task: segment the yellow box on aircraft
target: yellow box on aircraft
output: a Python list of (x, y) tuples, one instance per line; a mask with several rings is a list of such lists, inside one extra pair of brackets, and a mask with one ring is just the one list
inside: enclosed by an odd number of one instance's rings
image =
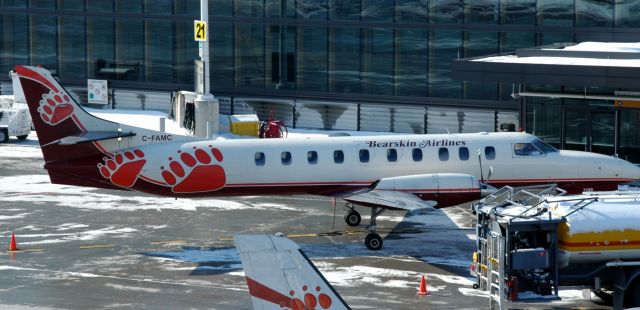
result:
[(239, 135), (253, 136), (257, 137), (259, 133), (259, 126), (260, 122), (257, 115), (229, 115), (230, 129), (231, 133)]

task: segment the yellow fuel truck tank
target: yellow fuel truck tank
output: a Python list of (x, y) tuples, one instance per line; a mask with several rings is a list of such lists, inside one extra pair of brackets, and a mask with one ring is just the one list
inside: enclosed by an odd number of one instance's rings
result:
[(550, 211), (556, 216), (562, 216), (566, 217), (566, 222), (560, 225), (558, 229), (559, 249), (558, 257), (560, 269), (571, 264), (605, 262), (620, 260), (640, 260), (640, 192), (634, 193), (626, 193), (621, 194), (610, 194), (604, 195), (596, 193), (577, 196), (570, 201), (560, 201), (554, 202), (554, 198), (550, 198), (548, 205)]

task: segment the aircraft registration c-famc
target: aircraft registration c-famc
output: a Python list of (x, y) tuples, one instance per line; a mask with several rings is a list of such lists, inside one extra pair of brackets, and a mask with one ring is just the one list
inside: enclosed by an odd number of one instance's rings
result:
[(640, 178), (640, 168), (621, 159), (587, 152), (559, 151), (528, 133), (492, 133), (350, 137), (334, 137), (307, 139), (266, 139), (206, 140), (200, 138), (159, 132), (104, 120), (87, 113), (45, 68), (16, 66), (42, 150), (47, 170), (52, 183), (112, 189), (131, 190), (169, 197), (199, 197), (241, 195), (280, 195), (309, 194), (339, 197), (349, 202), (345, 220), (351, 227), (360, 224), (360, 214), (353, 208), (354, 204), (372, 208), (369, 230), (365, 243), (370, 249), (378, 250), (382, 245), (382, 239), (375, 232), (375, 219), (386, 209), (410, 210), (427, 207), (446, 207), (478, 199), (504, 185), (518, 186), (554, 183), (571, 193), (578, 193), (584, 189), (599, 190), (615, 189), (617, 185)]

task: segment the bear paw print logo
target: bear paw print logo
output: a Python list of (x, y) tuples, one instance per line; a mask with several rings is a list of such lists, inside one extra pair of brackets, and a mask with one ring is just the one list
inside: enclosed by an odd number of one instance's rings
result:
[[(308, 292), (308, 288), (306, 285), (302, 287), (304, 296), (302, 300), (298, 298), (294, 298), (295, 291), (291, 290), (290, 293), (292, 299), (289, 306), (283, 303), (280, 304), (280, 307), (284, 309), (301, 310), (329, 309), (333, 301), (329, 295), (320, 292), (320, 286), (316, 286), (315, 293)], [(318, 305), (321, 308), (317, 308)]]
[(137, 149), (131, 151), (126, 151), (122, 153), (118, 153), (112, 158), (104, 158), (104, 164), (101, 163), (97, 165), (100, 172), (103, 177), (111, 180), (112, 183), (123, 187), (129, 187), (133, 186), (141, 172), (146, 162), (145, 155), (141, 150)]
[(176, 193), (192, 193), (212, 191), (222, 188), (226, 183), (226, 177), (224, 169), (216, 164), (223, 161), (222, 152), (209, 144), (208, 148), (203, 148), (193, 147), (193, 154), (185, 152), (179, 151), (177, 158), (169, 157), (169, 167), (161, 166), (162, 176), (166, 183), (172, 187), (172, 191)]
[(42, 97), (39, 103), (38, 111), (40, 114), (42, 120), (49, 125), (57, 125), (71, 116), (74, 110), (71, 102), (71, 98), (67, 94), (50, 92)]

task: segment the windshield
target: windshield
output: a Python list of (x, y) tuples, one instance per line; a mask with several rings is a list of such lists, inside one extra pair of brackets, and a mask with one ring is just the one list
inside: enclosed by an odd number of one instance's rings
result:
[(558, 150), (552, 146), (538, 139), (537, 139), (533, 141), (532, 144), (541, 151), (546, 154), (551, 153), (558, 152)]
[(529, 143), (513, 143), (514, 151), (515, 156), (538, 156), (554, 152), (559, 152), (555, 148), (537, 139)]
[(542, 155), (542, 152), (536, 148), (530, 143), (515, 143), (514, 146), (514, 154), (518, 156), (535, 156)]

